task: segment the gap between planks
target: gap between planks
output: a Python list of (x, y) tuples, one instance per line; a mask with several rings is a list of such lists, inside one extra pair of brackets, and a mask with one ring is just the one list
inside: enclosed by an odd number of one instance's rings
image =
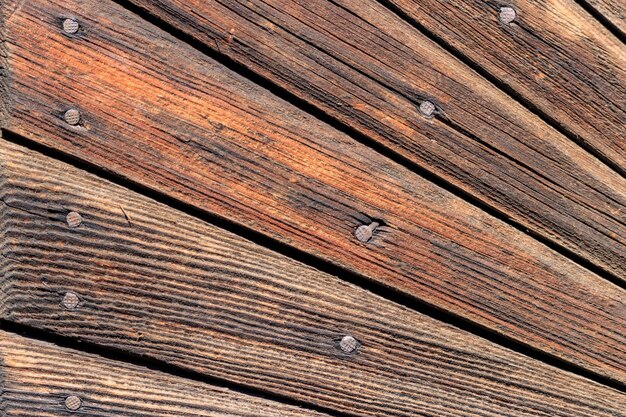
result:
[[(503, 336), (487, 328), (430, 305), (394, 289), (375, 282), (325, 260), (271, 238), (261, 233), (178, 200), (128, 179), (123, 178), (96, 165), (10, 132), (0, 130), (0, 141), (5, 140), (13, 144), (18, 145), (91, 174), (202, 221), (239, 236), (256, 244), (308, 266), (357, 286), (380, 297), (419, 313), (477, 336), (485, 340), (564, 371), (577, 375), (621, 392), (626, 393), (626, 386), (617, 381), (514, 340)], [(159, 369), (165, 372), (194, 379), (212, 381), (200, 372), (194, 372), (181, 367), (150, 359), (144, 356), (130, 354), (120, 349), (107, 348), (97, 344), (80, 341), (86, 351), (121, 360)], [(75, 339), (4, 320), (5, 330), (68, 347), (75, 345)], [(319, 407), (320, 411), (329, 412), (325, 408)]]
[[(500, 208), (485, 201), (449, 181), (431, 169), (422, 167), (408, 156), (404, 155), (386, 144), (365, 134), (357, 128), (349, 125), (332, 114), (300, 97), (271, 79), (259, 73), (221, 51), (218, 43), (208, 45), (157, 15), (132, 2), (112, 0), (116, 3), (178, 39), (244, 77), (268, 90), (273, 94), (329, 125), (424, 178), (429, 181), (535, 239), (562, 255), (616, 285), (626, 289), (626, 281), (612, 270), (595, 263), (580, 253), (528, 226)], [(622, 168), (605, 158), (594, 149), (576, 139), (576, 135), (564, 125), (559, 123), (509, 86), (499, 81), (491, 74), (433, 32), (417, 22), (388, 0), (376, 0), (385, 7), (474, 71), (558, 132), (613, 169), (618, 174), (623, 176)], [(463, 136), (468, 136), (468, 132), (449, 122), (443, 116), (434, 116)]]

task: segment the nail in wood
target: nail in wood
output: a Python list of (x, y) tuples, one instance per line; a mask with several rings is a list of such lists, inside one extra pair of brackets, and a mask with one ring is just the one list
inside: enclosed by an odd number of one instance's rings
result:
[(379, 222), (374, 222), (369, 225), (362, 225), (357, 228), (355, 232), (355, 236), (360, 242), (365, 243), (369, 241), (372, 238), (374, 230), (379, 226)]
[(513, 22), (516, 18), (516, 10), (512, 7), (508, 6), (504, 6), (500, 8), (499, 17), (500, 21), (505, 24), (509, 24)]
[(82, 401), (78, 396), (74, 395), (69, 395), (65, 400), (65, 406), (68, 410), (73, 411), (77, 411), (82, 405)]
[(62, 25), (63, 31), (67, 34), (73, 34), (77, 33), (79, 29), (79, 25), (77, 21), (73, 19), (64, 19)]
[(66, 217), (66, 221), (69, 227), (71, 228), (75, 228), (80, 226), (82, 222), (82, 216), (78, 213), (73, 211), (69, 213), (68, 213)]
[(79, 297), (75, 294), (71, 292), (67, 292), (64, 296), (62, 302), (62, 304), (66, 309), (71, 310), (75, 309), (75, 308), (79, 305), (80, 301)]
[(80, 122), (81, 118), (81, 113), (76, 109), (70, 109), (65, 112), (64, 116), (64, 120), (69, 124), (74, 126), (78, 124)]
[(433, 102), (426, 100), (421, 103), (419, 107), (420, 112), (425, 116), (430, 117), (434, 114), (436, 107)]
[(339, 346), (342, 351), (349, 354), (354, 353), (359, 349), (360, 343), (352, 336), (348, 335), (343, 337), (339, 343)]

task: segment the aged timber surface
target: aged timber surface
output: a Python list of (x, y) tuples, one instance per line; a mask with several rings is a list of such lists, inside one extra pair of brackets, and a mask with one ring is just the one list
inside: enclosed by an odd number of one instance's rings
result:
[[(199, 372), (357, 416), (492, 416), (609, 417), (626, 416), (626, 395), (523, 356), (398, 305), (168, 207), (72, 167), (4, 141), (1, 153), (4, 238), (1, 257), (7, 259), (1, 314), (6, 319), (83, 340), (153, 358)], [(622, 293), (604, 294), (608, 286), (600, 284), (586, 301), (589, 306), (567, 306), (568, 311), (591, 316), (602, 338), (592, 344), (579, 340), (598, 363), (623, 364), (625, 342), (622, 317), (620, 322), (609, 316), (623, 310), (624, 297)], [(358, 340), (355, 351), (341, 349), (341, 340), (348, 335)], [(592, 309), (593, 304), (606, 307), (606, 312)], [(570, 316), (579, 326), (582, 318)], [(555, 309), (554, 320), (562, 320)], [(622, 328), (611, 329), (612, 323)]]
[(608, 0), (583, 0), (588, 4), (606, 19), (615, 27), (617, 28), (623, 37), (626, 37), (626, 2), (622, 1)]
[[(626, 175), (626, 47), (578, 4), (576, 0), (517, 0), (508, 4), (516, 10), (515, 20), (509, 24), (499, 22), (500, 9), (507, 3), (497, 0), (473, 0), (444, 2), (436, 0), (384, 0), (396, 6), (412, 20), (417, 22), (482, 68), (501, 83), (509, 87), (548, 116), (554, 119), (576, 138), (595, 150), (616, 169)], [(624, 0), (617, 0), (611, 9), (624, 9)]]
[[(618, 381), (626, 382), (623, 358), (624, 313), (624, 291), (494, 218), (279, 99), (109, 1), (32, 1), (25, 4), (8, 22), (13, 109), (7, 128), (32, 140), (57, 149), (198, 208), (230, 220), (467, 319), (513, 339)], [(621, 230), (622, 181), (606, 173), (590, 159), (596, 187), (607, 192), (596, 204), (614, 217), (609, 229)], [(363, 244), (353, 236), (357, 226), (377, 220), (387, 225), (376, 230), (371, 240)], [(59, 33), (60, 18), (71, 14), (84, 26), (76, 37)], [(82, 121), (76, 127), (64, 122), (63, 113), (74, 106), (82, 111)]]
[(239, 416), (258, 417), (282, 416), (289, 417), (323, 417), (328, 415), (231, 391), (227, 389), (172, 376), (152, 370), (53, 345), (49, 343), (28, 339), (0, 330), (0, 411), (3, 417), (42, 417), (76, 415), (95, 417), (145, 417), (188, 416), (235, 417)]
[[(332, 116), (487, 204), (531, 230), (550, 239), (620, 278), (625, 278), (626, 228), (625, 181), (593, 158), (442, 49), (375, 0), (269, 0), (252, 2), (240, 0), (167, 0), (161, 1), (131, 0), (136, 4), (212, 49), (235, 60)], [(626, 173), (626, 47), (601, 28), (571, 0), (544, 2), (518, 1), (519, 19), (508, 26), (498, 22), (498, 2), (481, 0), (459, 1), (423, 1), (395, 0), (395, 4), (484, 67), (490, 73), (572, 131), (622, 173)], [(427, 99), (437, 105), (434, 118), (425, 117), (417, 108)]]

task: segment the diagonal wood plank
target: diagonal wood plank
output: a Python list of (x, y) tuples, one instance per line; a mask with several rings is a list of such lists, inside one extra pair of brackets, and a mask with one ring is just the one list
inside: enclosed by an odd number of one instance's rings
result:
[(0, 409), (3, 417), (42, 417), (76, 415), (95, 417), (139, 416), (234, 417), (240, 416), (257, 417), (290, 417), (315, 416), (322, 417), (328, 415), (232, 391), (228, 389), (173, 376), (153, 370), (109, 359), (0, 331)]
[[(588, 13), (574, 0), (551, 0), (547, 1), (519, 0), (504, 2), (496, 0), (474, 0), (459, 2), (443, 2), (436, 0), (382, 0), (396, 6), (409, 18), (437, 36), (519, 95), (572, 133), (574, 137), (596, 151), (624, 175), (626, 171), (626, 70), (626, 47)], [(514, 10), (514, 20), (509, 23), (501, 18), (504, 7)]]
[[(8, 26), (13, 108), (8, 128), (35, 141), (60, 150), (209, 213), (213, 213), (372, 280), (443, 309), (513, 339), (616, 380), (626, 382), (619, 344), (606, 343), (605, 331), (612, 337), (624, 333), (623, 291), (525, 235), (292, 106), (109, 1), (30, 1), (12, 16)], [(65, 16), (74, 16), (85, 28), (78, 36), (64, 36), (58, 28)], [(359, 241), (354, 234), (358, 227), (380, 223), (370, 240)], [(83, 113), (78, 124), (64, 113), (76, 105)], [(619, 190), (622, 183), (607, 176), (603, 188)]]
[[(220, 229), (72, 167), (7, 142), (1, 152), (3, 202), (6, 206), (4, 256), (11, 261), (4, 280), (9, 282), (2, 318), (102, 345), (165, 361), (171, 364), (359, 416), (512, 416), (589, 417), (626, 416), (626, 395), (553, 368), (391, 302)], [(601, 305), (602, 343), (586, 347), (594, 357), (623, 366), (625, 339), (623, 316), (620, 331), (611, 330), (612, 314), (624, 307), (625, 294), (615, 292), (609, 301), (599, 286), (589, 304)], [(345, 336), (357, 339), (356, 351), (341, 348)], [(576, 315), (588, 313), (577, 308)]]
[[(389, 148), (507, 216), (532, 231), (556, 243), (623, 279), (625, 246), (624, 179), (593, 158), (442, 49), (374, 0), (268, 0), (252, 2), (241, 0), (131, 0), (135, 4), (215, 50), (244, 65), (359, 132)], [(562, 28), (562, 19), (551, 19), (544, 38), (554, 31), (552, 43), (545, 44), (521, 24), (536, 24), (526, 9), (519, 22), (506, 27), (498, 23), (494, 1), (449, 2), (399, 0), (395, 2), (416, 18), (460, 49), (467, 42), (473, 58), (508, 85), (571, 129), (626, 173), (626, 102), (626, 48), (603, 36), (577, 5), (570, 10), (579, 25)], [(436, 103), (435, 118), (424, 117), (418, 107), (427, 99)]]
[(615, 27), (623, 37), (626, 37), (626, 3), (622, 1), (606, 0), (582, 0), (586, 3)]

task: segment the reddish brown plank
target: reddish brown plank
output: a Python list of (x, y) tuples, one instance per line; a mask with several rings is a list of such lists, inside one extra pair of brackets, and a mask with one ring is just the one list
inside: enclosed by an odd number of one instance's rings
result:
[[(389, 148), (488, 205), (532, 231), (547, 238), (620, 278), (624, 278), (625, 229), (624, 179), (604, 166), (456, 59), (375, 0), (268, 0), (251, 2), (242, 0), (131, 0), (136, 5), (152, 13), (205, 45), (244, 65), (359, 132)], [(571, 130), (625, 174), (626, 66), (624, 46), (611, 39), (577, 6), (559, 11), (577, 23), (565, 25), (549, 4), (520, 9), (520, 21), (508, 26), (497, 23), (497, 2), (480, 0), (448, 2), (399, 0), (395, 2), (460, 50), (466, 42), (473, 58), (494, 76)], [(427, 99), (436, 102), (436, 118), (425, 118), (417, 108)], [(540, 24), (547, 26), (540, 34), (535, 28)]]
[[(625, 415), (626, 395), (517, 354), (382, 298), (163, 205), (67, 165), (11, 144), (5, 144), (0, 156), (2, 166), (5, 238), (1, 252), (10, 262), (5, 276), (7, 299), (0, 313), (5, 319), (139, 355), (358, 416), (540, 416), (561, 417)], [(611, 302), (624, 305), (625, 295), (615, 292), (613, 301), (600, 294), (587, 301), (607, 308), (602, 313), (602, 345), (587, 346), (592, 356), (623, 364), (626, 342), (623, 317), (620, 331), (611, 331)], [(348, 335), (360, 342), (355, 352), (341, 350), (341, 340)]]
[[(525, 235), (279, 99), (113, 3), (91, 0), (69, 2), (32, 0), (8, 21), (13, 109), (7, 129), (67, 153), (205, 211), (213, 213), (365, 277), (456, 314), (506, 336), (616, 380), (626, 382), (626, 373), (618, 355), (605, 356), (604, 330), (615, 336), (624, 333), (623, 291)], [(364, 244), (354, 238), (357, 227), (378, 219), (386, 223)], [(74, 16), (84, 26), (77, 36), (65, 36), (59, 29), (63, 17)], [(64, 121), (64, 112), (77, 106), (84, 116), (76, 127)], [(608, 176), (600, 187), (619, 190), (622, 183)]]
[(0, 411), (3, 417), (47, 417), (73, 415), (81, 415), (93, 417), (181, 417), (209, 416), (214, 417), (276, 417), (329, 416), (325, 414), (239, 393), (224, 388), (169, 375), (158, 371), (109, 359), (0, 331)]

